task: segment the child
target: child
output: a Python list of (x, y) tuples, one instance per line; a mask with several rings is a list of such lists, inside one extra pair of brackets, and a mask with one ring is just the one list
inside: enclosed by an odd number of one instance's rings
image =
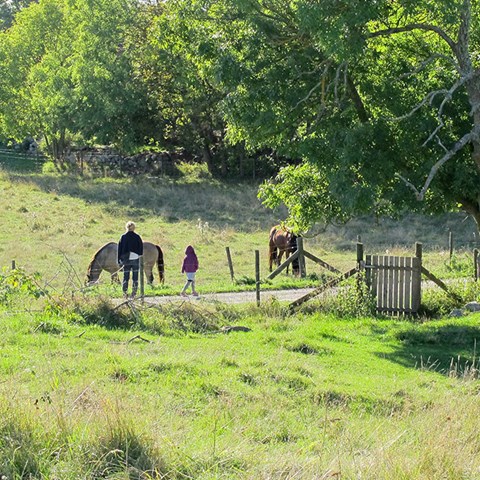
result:
[(191, 284), (192, 292), (193, 296), (199, 296), (195, 289), (195, 274), (198, 269), (198, 259), (195, 252), (193, 247), (190, 244), (185, 251), (185, 256), (183, 261), (181, 273), (186, 273), (187, 281), (184, 286), (181, 292), (181, 296), (187, 297), (186, 291)]

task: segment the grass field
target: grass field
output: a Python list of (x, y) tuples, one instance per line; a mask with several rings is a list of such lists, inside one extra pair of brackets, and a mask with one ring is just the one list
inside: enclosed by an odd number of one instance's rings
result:
[[(190, 177), (128, 180), (92, 179), (11, 171), (5, 167), (0, 176), (0, 209), (2, 213), (2, 241), (0, 247), (0, 265), (10, 266), (12, 261), (30, 271), (39, 271), (49, 287), (61, 290), (82, 287), (89, 262), (98, 248), (110, 241), (118, 241), (127, 220), (132, 219), (137, 223), (137, 230), (144, 239), (159, 244), (164, 252), (166, 268), (166, 286), (146, 290), (147, 294), (177, 293), (183, 282), (180, 267), (185, 247), (189, 244), (195, 245), (200, 261), (198, 287), (202, 292), (222, 291), (252, 287), (254, 276), (254, 251), (260, 250), (262, 277), (267, 274), (268, 234), (270, 227), (285, 218), (285, 212), (265, 210), (256, 197), (256, 185), (242, 184), (221, 184), (213, 180), (194, 180)], [(305, 248), (342, 271), (346, 271), (355, 265), (355, 245), (359, 235), (364, 243), (366, 253), (389, 253), (413, 254), (415, 241), (423, 241), (426, 267), (445, 278), (456, 275), (472, 258), (474, 225), (460, 213), (437, 217), (409, 216), (401, 222), (363, 218), (342, 226), (326, 228), (315, 237), (305, 239)], [(307, 271), (311, 276), (301, 283), (283, 274), (264, 288), (314, 285), (319, 277), (325, 275), (325, 269), (307, 263)], [(453, 232), (458, 250), (452, 264), (448, 253), (448, 230)], [(231, 250), (237, 283), (232, 285), (225, 250), (228, 245)], [(119, 288), (108, 289), (110, 295), (119, 295)], [(103, 275), (103, 284), (109, 284), (109, 279)]]
[(475, 342), (480, 332), (476, 318), (433, 322), (422, 325), (390, 320), (342, 320), (320, 315), (280, 317), (276, 308), (257, 310), (252, 307), (220, 311), (206, 310), (210, 319), (226, 318), (253, 331), (226, 334), (172, 330), (171, 335), (155, 336), (147, 330), (117, 330), (79, 324), (59, 317), (35, 318), (2, 315), (0, 406), (0, 471), (8, 478), (78, 478), (313, 479), (327, 478), (410, 479), (475, 479), (480, 475), (478, 381)]
[[(117, 240), (127, 219), (134, 219), (143, 238), (160, 244), (165, 252), (167, 281), (146, 293), (177, 293), (184, 281), (179, 271), (185, 245), (194, 244), (200, 257), (199, 290), (204, 292), (246, 288), (253, 277), (254, 249), (264, 252), (261, 272), (266, 272), (267, 230), (285, 214), (265, 210), (256, 199), (254, 185), (226, 184), (193, 178), (134, 180), (86, 179), (10, 171), (6, 166), (0, 176), (0, 204), (3, 225), (0, 259), (5, 279), (13, 259), (29, 273), (37, 271), (41, 276), (32, 283), (23, 282), (23, 272), (0, 285), (0, 478), (7, 480), (34, 479), (63, 480), (79, 479), (140, 480), (215, 479), (248, 480), (299, 479), (472, 480), (480, 478), (480, 414), (477, 340), (480, 334), (477, 315), (454, 319), (397, 319), (360, 316), (354, 296), (339, 294), (337, 303), (351, 313), (334, 315), (316, 303), (292, 315), (277, 301), (256, 305), (234, 306), (201, 302), (174, 303), (154, 308), (124, 305), (116, 308), (110, 301), (121, 293), (105, 279), (101, 286), (82, 291), (85, 268), (96, 249), (108, 241)], [(439, 218), (410, 217), (404, 222), (357, 220), (344, 227), (328, 228), (315, 238), (306, 240), (306, 248), (344, 271), (355, 264), (355, 241), (359, 234), (369, 253), (412, 252), (414, 240), (424, 241), (426, 266), (443, 278), (465, 276), (472, 256), (468, 249), (460, 249), (449, 259), (447, 225), (466, 246), (474, 228), (459, 214)], [(316, 284), (322, 272), (308, 265), (310, 277), (302, 282), (282, 274), (268, 287)], [(231, 247), (238, 283), (231, 284), (224, 248)], [(249, 330), (221, 333), (224, 326), (239, 326)], [(34, 300), (39, 287), (49, 292), (39, 303)]]

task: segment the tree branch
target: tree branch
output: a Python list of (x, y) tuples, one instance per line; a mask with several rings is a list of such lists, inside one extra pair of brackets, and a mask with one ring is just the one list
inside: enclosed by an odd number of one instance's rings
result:
[(425, 69), (428, 65), (438, 59), (442, 59), (453, 65), (458, 72), (459, 66), (452, 58), (442, 54), (435, 53), (427, 59), (419, 64), (413, 71), (400, 75), (400, 79), (411, 77), (419, 73)]
[(457, 44), (445, 33), (441, 28), (434, 25), (421, 23), (414, 23), (416, 24), (411, 24), (400, 27), (389, 28), (370, 33), (367, 38), (374, 38), (382, 36), (388, 36), (400, 33), (411, 32), (409, 31), (420, 30), (427, 31), (435, 33), (447, 43), (452, 51), (456, 53)]
[(475, 127), (472, 131), (465, 135), (458, 141), (454, 145), (451, 149), (446, 152), (444, 156), (433, 165), (425, 182), (420, 191), (413, 184), (398, 173), (394, 175), (403, 181), (415, 193), (417, 200), (421, 201), (425, 198), (425, 194), (438, 171), (442, 166), (466, 145), (475, 139), (478, 139), (480, 127)]
[(410, 117), (427, 103), (431, 104), (436, 96), (442, 94), (447, 94), (449, 90), (443, 89), (430, 92), (424, 97), (422, 101), (415, 106), (411, 111), (399, 117), (395, 117), (390, 119), (392, 121), (398, 122), (406, 119)]

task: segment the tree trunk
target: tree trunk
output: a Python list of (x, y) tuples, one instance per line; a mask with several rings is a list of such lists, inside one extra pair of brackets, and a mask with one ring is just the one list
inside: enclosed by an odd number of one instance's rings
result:
[(203, 147), (203, 151), (202, 153), (203, 159), (207, 165), (207, 166), (209, 173), (213, 175), (214, 171), (213, 156), (211, 150), (210, 145), (207, 139), (205, 137), (204, 140)]

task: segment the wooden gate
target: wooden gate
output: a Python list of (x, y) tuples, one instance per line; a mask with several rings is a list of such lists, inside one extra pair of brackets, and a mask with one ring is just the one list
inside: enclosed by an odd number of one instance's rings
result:
[(421, 297), (421, 283), (422, 263), (421, 256), (411, 257), (384, 256), (376, 255), (366, 255), (365, 267), (367, 283), (376, 299), (376, 307), (379, 312), (398, 314), (416, 313), (420, 307)]

